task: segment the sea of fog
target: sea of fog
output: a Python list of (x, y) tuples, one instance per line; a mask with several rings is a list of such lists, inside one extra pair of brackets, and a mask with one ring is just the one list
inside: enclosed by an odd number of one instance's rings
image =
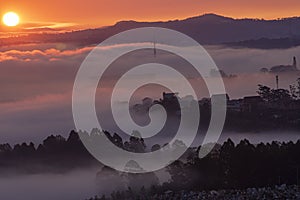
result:
[[(105, 179), (105, 181), (96, 181), (96, 175), (99, 169), (87, 169), (85, 170), (77, 170), (61, 174), (53, 174), (49, 173), (45, 174), (25, 175), (19, 175), (10, 174), (4, 177), (0, 176), (0, 199), (3, 200), (83, 200), (88, 199), (97, 195), (98, 197), (103, 195), (110, 196), (111, 193), (119, 188), (120, 184), (120, 179)], [(160, 182), (165, 182), (169, 180), (169, 175), (163, 169), (155, 172)], [(140, 183), (137, 185), (141, 185), (144, 183)]]
[[(72, 114), (72, 89), (76, 74), (81, 63), (87, 54), (88, 50), (80, 51), (75, 49), (73, 54), (64, 56), (54, 61), (49, 61), (52, 55), (45, 58), (46, 53), (41, 55), (33, 54), (32, 60), (27, 62), (21, 62), (17, 60), (11, 60), (0, 62), (1, 73), (0, 78), (3, 84), (0, 84), (0, 111), (1, 109), (0, 120), (1, 127), (0, 134), (0, 143), (7, 143), (33, 142), (38, 143), (51, 134), (60, 134), (67, 136), (70, 130), (74, 129), (74, 124)], [(233, 74), (237, 76), (231, 77), (224, 77), (224, 81), (227, 92), (231, 98), (238, 98), (249, 95), (255, 95), (257, 90), (257, 84), (263, 84), (271, 87), (275, 87), (275, 74), (269, 73), (260, 73), (259, 70), (264, 67), (270, 68), (275, 65), (286, 64), (291, 64), (294, 55), (300, 60), (300, 47), (285, 49), (260, 49), (234, 48), (215, 46), (206, 46), (205, 48), (212, 57), (219, 68), (225, 71), (228, 75)], [(153, 62), (153, 51), (140, 53), (134, 57), (118, 60), (114, 69), (108, 71), (104, 80), (104, 88), (97, 91), (96, 98), (96, 108), (99, 114), (103, 115), (107, 106), (105, 102), (108, 96), (107, 93), (111, 91), (110, 85), (117, 77), (119, 72), (136, 62), (135, 58), (142, 58)], [(187, 70), (186, 62), (174, 59), (168, 55), (158, 53), (155, 59), (159, 59), (167, 64), (174, 65), (180, 70), (185, 71), (191, 83), (199, 89), (198, 94), (200, 98), (209, 96), (202, 81), (194, 77), (194, 72)], [(136, 102), (140, 102), (144, 97), (148, 96), (154, 99), (159, 99), (163, 90), (150, 88), (148, 91), (144, 90), (134, 95)], [(290, 84), (294, 84), (300, 73), (279, 74), (279, 86), (283, 88), (288, 88)], [(38, 45), (33, 45), (25, 48), (16, 46), (20, 54), (38, 49), (42, 51), (48, 52), (47, 49), (55, 48), (55, 46), (49, 46), (42, 48)], [(143, 79), (143, 76), (136, 75), (135, 79)], [(5, 53), (9, 49), (2, 49)], [(179, 94), (181, 97), (187, 94)], [(122, 90), (125, 94), (127, 90)]]
[[(69, 132), (75, 127), (72, 116), (72, 89), (77, 70), (85, 57), (88, 50), (77, 52), (50, 62), (43, 54), (32, 54), (32, 60), (24, 63), (19, 60), (4, 61), (0, 63), (2, 70), (0, 77), (3, 84), (0, 84), (1, 95), (0, 100), (0, 122), (1, 126), (0, 135), (0, 143), (8, 142), (12, 144), (32, 141), (38, 144), (50, 134), (60, 134), (67, 137)], [(114, 184), (102, 184), (100, 189), (96, 184), (96, 169), (91, 169), (59, 174), (11, 175), (0, 178), (0, 200), (80, 200), (87, 199), (96, 195), (101, 191), (105, 193), (111, 192), (114, 188)], [(300, 47), (287, 49), (264, 50), (254, 49), (237, 49), (214, 46), (208, 46), (206, 48), (220, 69), (224, 70), (228, 75), (233, 74), (237, 76), (224, 78), (225, 86), (230, 98), (238, 98), (248, 95), (255, 95), (259, 83), (274, 87), (275, 83), (275, 74), (263, 74), (259, 72), (260, 68), (265, 67), (269, 68), (275, 65), (284, 64), (291, 64), (293, 55), (300, 59)], [(222, 143), (230, 138), (236, 143), (243, 139), (248, 139), (253, 145), (261, 142), (282, 141), (297, 141), (300, 137), (299, 132), (277, 131), (268, 132), (223, 132), (218, 142)], [(101, 116), (105, 114), (107, 107), (103, 99), (111, 89), (105, 86), (104, 90), (97, 91), (96, 97), (97, 103), (96, 107)], [(134, 96), (136, 103), (140, 103), (142, 98), (148, 96), (154, 99), (161, 99), (162, 88), (155, 90), (152, 87), (151, 94), (142, 91)], [(298, 73), (280, 75), (280, 87), (287, 88), (300, 76)], [(201, 81), (192, 76), (190, 71), (189, 77), (192, 84), (196, 85), (200, 88), (199, 97), (208, 97), (207, 92)], [(112, 74), (107, 74), (106, 80), (111, 80), (115, 78), (116, 71), (111, 71)], [(197, 147), (201, 142), (201, 137), (194, 142)], [(127, 59), (125, 64), (129, 65), (135, 61)], [(165, 174), (159, 176), (164, 181), (168, 179)], [(33, 46), (25, 51), (33, 51), (38, 47)], [(109, 127), (114, 131), (109, 122), (103, 122)], [(19, 50), (21, 55), (24, 50), (20, 46)], [(167, 56), (161, 60), (169, 60)], [(45, 47), (44, 51), (51, 47)], [(107, 81), (106, 86), (111, 82)]]
[(69, 173), (63, 174), (47, 174), (25, 175), (11, 175), (7, 177), (0, 177), (0, 199), (3, 200), (82, 200), (87, 199), (96, 195), (97, 194), (97, 190), (95, 182), (96, 171), (92, 170), (90, 171), (74, 171)]

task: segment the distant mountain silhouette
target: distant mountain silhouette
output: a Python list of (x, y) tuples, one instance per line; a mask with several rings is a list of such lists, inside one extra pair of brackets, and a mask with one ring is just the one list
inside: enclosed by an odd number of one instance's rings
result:
[(241, 41), (237, 42), (225, 43), (226, 46), (237, 47), (237, 48), (242, 47), (252, 48), (261, 49), (284, 49), (293, 47), (300, 46), (300, 38), (294, 38), (296, 37), (292, 38), (275, 38), (277, 39), (262, 38), (254, 40), (249, 40)]
[[(4, 45), (37, 42), (66, 42), (75, 43), (79, 45), (90, 45), (99, 43), (110, 36), (129, 29), (149, 26), (156, 27), (162, 27), (177, 30), (190, 36), (202, 44), (226, 44), (230, 43), (236, 46), (247, 46), (258, 48), (281, 48), (281, 41), (274, 46), (271, 45), (275, 39), (282, 41), (282, 49), (300, 44), (300, 17), (285, 18), (274, 20), (252, 19), (235, 19), (212, 14), (206, 14), (199, 16), (193, 17), (182, 20), (177, 20), (162, 22), (147, 22), (125, 21), (121, 21), (112, 26), (94, 29), (90, 29), (70, 32), (57, 34), (37, 34), (15, 38), (1, 39), (0, 41), (0, 45)], [(285, 40), (288, 40), (289, 46)], [(262, 42), (262, 45), (258, 45)]]

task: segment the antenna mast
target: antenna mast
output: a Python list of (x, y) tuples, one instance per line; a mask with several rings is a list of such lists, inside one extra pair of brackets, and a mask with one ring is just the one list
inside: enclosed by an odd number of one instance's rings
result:
[(154, 30), (153, 37), (153, 50), (154, 56), (155, 58), (157, 53), (156, 46), (156, 39), (155, 32)]

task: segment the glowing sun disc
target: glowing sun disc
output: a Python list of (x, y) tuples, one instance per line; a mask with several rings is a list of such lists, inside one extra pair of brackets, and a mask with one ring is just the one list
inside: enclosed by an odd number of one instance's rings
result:
[(16, 13), (12, 12), (10, 12), (6, 13), (3, 17), (3, 19), (2, 19), (4, 24), (7, 26), (15, 26), (19, 24), (19, 17)]

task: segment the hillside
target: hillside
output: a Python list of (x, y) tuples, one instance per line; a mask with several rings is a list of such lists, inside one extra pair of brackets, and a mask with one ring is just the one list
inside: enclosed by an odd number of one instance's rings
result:
[[(204, 15), (198, 16), (182, 20), (178, 20), (162, 22), (147, 22), (125, 21), (121, 21), (112, 26), (94, 29), (89, 29), (69, 32), (56, 34), (33, 34), (33, 35), (2, 39), (0, 39), (0, 45), (7, 45), (27, 43), (35, 43), (56, 42), (73, 43), (79, 45), (91, 45), (96, 44), (111, 36), (120, 32), (134, 28), (145, 27), (147, 26), (168, 28), (176, 30), (186, 34), (190, 36), (202, 44), (225, 44), (230, 43), (239, 46), (246, 44), (247, 47), (250, 40), (254, 43), (260, 42), (260, 38), (286, 40), (286, 38), (299, 38), (300, 34), (300, 17), (287, 18), (274, 20), (244, 19), (237, 19), (211, 14), (206, 14)], [(295, 45), (292, 43), (287, 45), (284, 42), (283, 49)], [(253, 45), (256, 47), (261, 48), (261, 45)], [(297, 40), (296, 46), (300, 42)], [(240, 41), (249, 41), (245, 43)]]

